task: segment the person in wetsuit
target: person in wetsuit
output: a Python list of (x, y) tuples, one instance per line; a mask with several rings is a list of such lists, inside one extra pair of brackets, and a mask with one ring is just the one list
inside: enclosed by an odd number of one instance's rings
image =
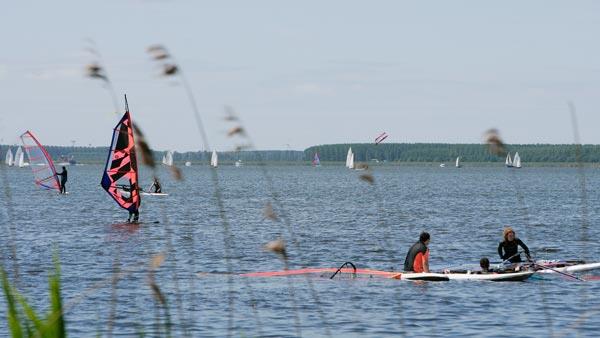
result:
[(530, 252), (527, 246), (518, 238), (517, 239), (514, 230), (510, 227), (506, 227), (503, 232), (503, 236), (504, 240), (499, 243), (498, 249), (498, 253), (503, 260), (508, 260), (512, 263), (518, 263), (522, 261), (518, 250), (519, 245), (525, 253), (528, 260), (531, 260)]
[[(127, 222), (130, 223), (138, 223), (139, 219), (139, 211), (137, 208), (133, 211), (129, 209), (128, 210), (129, 213)], [(129, 186), (127, 190), (131, 193), (129, 198), (133, 201), (133, 198), (134, 194), (139, 194), (139, 191), (136, 185), (130, 179), (129, 182)]]
[(480, 261), (481, 273), (485, 274), (491, 272), (489, 266), (490, 268), (490, 263), (488, 258), (486, 257), (484, 257), (480, 259)]
[(162, 188), (157, 178), (155, 176), (154, 179), (153, 183), (150, 188), (150, 190), (154, 189), (153, 193), (162, 193)]
[(57, 176), (61, 176), (60, 187), (60, 193), (62, 194), (66, 194), (66, 184), (68, 176), (67, 175), (67, 171), (65, 166), (62, 166), (62, 172), (60, 173), (56, 173)]
[(412, 245), (407, 254), (405, 259), (404, 266), (404, 271), (411, 272), (429, 272), (429, 265), (428, 261), (429, 257), (429, 252), (428, 245), (430, 242), (430, 235), (426, 232), (422, 232), (419, 237), (419, 241)]

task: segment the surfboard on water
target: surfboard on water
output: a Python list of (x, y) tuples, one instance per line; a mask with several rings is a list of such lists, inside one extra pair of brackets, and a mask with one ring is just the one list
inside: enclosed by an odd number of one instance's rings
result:
[(44, 189), (60, 192), (60, 185), (52, 158), (40, 142), (36, 138), (31, 131), (27, 131), (20, 136), (20, 137), (29, 160), (30, 166), (32, 170), (35, 184)]

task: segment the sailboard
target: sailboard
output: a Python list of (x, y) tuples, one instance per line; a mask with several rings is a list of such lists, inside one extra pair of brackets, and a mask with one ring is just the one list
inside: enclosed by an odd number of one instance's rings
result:
[(13, 155), (11, 150), (9, 146), (5, 158), (5, 164), (9, 166), (12, 166), (13, 164)]
[(315, 153), (312, 163), (313, 166), (316, 167), (320, 166), (320, 160), (318, 155), (319, 154), (315, 152)]
[(139, 209), (141, 202), (138, 181), (138, 170), (133, 129), (133, 125), (128, 106), (126, 96), (125, 101), (126, 111), (114, 129), (107, 159), (101, 184), (104, 189), (117, 203), (121, 207), (131, 212), (135, 212)]
[(52, 190), (60, 191), (60, 184), (56, 172), (53, 161), (51, 157), (42, 145), (30, 131), (25, 131), (20, 137), (32, 168), (35, 184), (42, 188)]

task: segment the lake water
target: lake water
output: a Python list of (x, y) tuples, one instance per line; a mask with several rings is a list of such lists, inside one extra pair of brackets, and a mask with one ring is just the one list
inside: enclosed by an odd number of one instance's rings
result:
[[(53, 267), (52, 252), (58, 252), (62, 270), (62, 287), (68, 331), (71, 337), (120, 335), (164, 335), (167, 312), (174, 336), (307, 336), (426, 336), (437, 337), (460, 336), (504, 337), (523, 336), (597, 336), (600, 328), (600, 281), (578, 282), (557, 275), (535, 276), (525, 282), (411, 282), (372, 278), (244, 278), (237, 273), (285, 269), (283, 260), (274, 253), (262, 250), (264, 244), (281, 236), (286, 240), (290, 267), (336, 267), (349, 260), (360, 268), (399, 270), (409, 247), (424, 229), (432, 234), (430, 263), (433, 269), (477, 263), (484, 255), (498, 262), (496, 250), (504, 225), (511, 225), (538, 259), (580, 258), (600, 261), (599, 200), (600, 171), (596, 169), (558, 168), (525, 168), (513, 171), (502, 167), (471, 167), (457, 168), (380, 166), (373, 169), (374, 186), (358, 178), (363, 173), (336, 167), (267, 166), (268, 176), (259, 166), (223, 166), (217, 169), (224, 212), (230, 231), (224, 231), (210, 169), (205, 166), (182, 167), (184, 181), (174, 181), (164, 167), (157, 171), (168, 197), (143, 197), (140, 226), (122, 224), (128, 215), (99, 187), (102, 165), (69, 166), (68, 195), (62, 196), (34, 187), (30, 168), (0, 168), (2, 186), (1, 261), (18, 288), (39, 311), (45, 311), (49, 302), (47, 278)], [(168, 312), (158, 304), (149, 285), (151, 258), (163, 251), (166, 261), (153, 273), (156, 283), (166, 298)], [(6, 303), (0, 299), (0, 332), (7, 336)], [(264, 219), (263, 207), (271, 201), (280, 221)], [(112, 302), (112, 276), (116, 268), (122, 273), (114, 289), (116, 302)], [(151, 170), (142, 167), (142, 186), (150, 184)]]

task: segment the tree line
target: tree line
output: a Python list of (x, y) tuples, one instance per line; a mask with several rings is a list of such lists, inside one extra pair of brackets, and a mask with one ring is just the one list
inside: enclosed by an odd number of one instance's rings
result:
[[(311, 162), (316, 152), (319, 156), (321, 161), (330, 162), (342, 162), (346, 160), (348, 150), (351, 146), (356, 161), (364, 162), (374, 160), (390, 162), (446, 162), (453, 161), (460, 156), (462, 162), (501, 162), (505, 160), (504, 156), (496, 156), (489, 153), (486, 145), (482, 144), (400, 143), (368, 144), (364, 143), (356, 144), (331, 144), (312, 146), (303, 151), (287, 150), (239, 151), (218, 152), (220, 162), (234, 162), (238, 160), (245, 162)], [(523, 162), (569, 162), (574, 163), (579, 161), (589, 163), (600, 162), (600, 145), (533, 144), (513, 144), (506, 145), (506, 149), (512, 156), (518, 151)], [(108, 153), (108, 147), (89, 147), (47, 146), (47, 151), (57, 163), (72, 159), (80, 163), (105, 163)], [(183, 163), (189, 161), (193, 163), (209, 163), (211, 153), (204, 151), (191, 151), (189, 152), (173, 152), (174, 163)], [(160, 163), (167, 151), (153, 151), (155, 162)], [(3, 164), (9, 145), (0, 145), (0, 155)], [(16, 146), (11, 146), (13, 154), (16, 150)]]

